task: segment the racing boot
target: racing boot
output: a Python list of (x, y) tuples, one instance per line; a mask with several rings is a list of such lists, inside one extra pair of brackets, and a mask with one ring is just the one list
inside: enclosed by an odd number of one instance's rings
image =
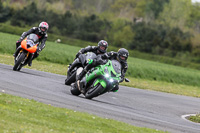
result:
[(32, 64), (32, 59), (30, 62), (29, 60), (28, 66), (30, 66), (31, 68)]
[(81, 80), (85, 75), (87, 72), (84, 68), (81, 73), (78, 75), (76, 84), (77, 84), (78, 89), (84, 94), (85, 92), (83, 85), (80, 83), (82, 83)]
[(76, 83), (76, 87), (78, 87), (78, 88), (81, 92), (81, 93), (85, 95), (86, 91), (85, 88), (86, 84), (85, 86), (86, 81), (85, 80), (85, 76), (82, 80), (78, 80)]
[[(82, 82), (81, 81), (82, 79), (89, 70), (93, 67), (94, 67), (94, 63), (91, 64), (89, 64), (86, 66), (85, 67), (79, 75), (78, 74), (77, 81), (77, 86), (78, 86), (80, 91), (84, 91), (83, 92), (84, 95), (85, 91), (86, 90), (81, 89), (83, 90), (80, 89), (82, 88), (86, 88), (81, 86), (83, 85), (81, 84)], [(84, 79), (85, 79), (85, 78), (84, 77)]]
[(29, 61), (28, 66), (32, 66), (32, 61), (40, 55), (38, 53), (34, 53), (34, 55), (33, 55), (31, 60)]

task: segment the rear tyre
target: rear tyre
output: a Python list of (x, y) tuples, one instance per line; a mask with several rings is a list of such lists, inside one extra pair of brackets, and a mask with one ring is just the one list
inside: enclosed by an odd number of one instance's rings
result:
[(15, 60), (15, 64), (13, 68), (14, 71), (20, 71), (21, 67), (22, 69), (21, 63), (24, 59), (26, 55), (26, 54), (22, 52), (22, 54), (21, 52), (18, 58), (18, 60)]
[(73, 87), (72, 85), (70, 92), (71, 90), (71, 94), (77, 96), (81, 94), (81, 93), (77, 87)]
[(91, 88), (86, 92), (85, 97), (85, 98), (89, 99), (93, 99), (92, 98), (97, 96), (101, 94), (101, 93), (104, 89), (102, 85), (101, 84), (97, 84), (97, 85)]
[(69, 76), (70, 77), (66, 76), (68, 77), (65, 79), (65, 85), (71, 85), (72, 82), (73, 84), (76, 80), (76, 71)]

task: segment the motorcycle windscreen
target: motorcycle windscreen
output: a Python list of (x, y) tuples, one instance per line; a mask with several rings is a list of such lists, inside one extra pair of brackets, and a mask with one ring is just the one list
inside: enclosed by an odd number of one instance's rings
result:
[(116, 60), (112, 60), (112, 65), (116, 73), (119, 74), (121, 73), (121, 64)]
[(87, 52), (86, 54), (86, 58), (87, 64), (89, 60), (96, 58), (96, 54), (92, 52)]
[(39, 37), (35, 34), (31, 34), (27, 36), (27, 40), (30, 41), (31, 41), (35, 44), (37, 44), (39, 41)]
[(35, 43), (31, 40), (27, 40), (27, 48), (32, 47), (36, 45), (36, 43)]

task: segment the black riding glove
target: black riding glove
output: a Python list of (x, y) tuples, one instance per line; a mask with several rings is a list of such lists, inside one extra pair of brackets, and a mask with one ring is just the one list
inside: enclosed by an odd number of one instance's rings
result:
[(38, 46), (36, 52), (39, 56), (39, 53), (41, 50), (40, 46), (39, 48)]

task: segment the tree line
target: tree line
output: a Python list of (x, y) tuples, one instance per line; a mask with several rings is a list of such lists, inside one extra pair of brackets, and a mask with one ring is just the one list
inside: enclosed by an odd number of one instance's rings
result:
[[(76, 13), (73, 13), (69, 10), (62, 14), (57, 13), (51, 10), (43, 9), (39, 9), (36, 4), (33, 2), (21, 9), (16, 10), (9, 7), (2, 6), (2, 2), (0, 2), (0, 23), (9, 23), (14, 26), (26, 27), (29, 26), (38, 26), (39, 21), (47, 21), (50, 26), (49, 33), (70, 37), (93, 42), (97, 42), (103, 39), (107, 40), (111, 45), (118, 47), (124, 47), (128, 49), (138, 50), (139, 51), (153, 54), (164, 55), (172, 57), (175, 57), (179, 55), (186, 55), (199, 56), (198, 48), (193, 46), (192, 41), (193, 34), (187, 30), (182, 29), (179, 25), (173, 26), (168, 23), (169, 19), (168, 18), (170, 14), (166, 15), (167, 10), (166, 5), (172, 4), (170, 0), (153, 0), (150, 2), (144, 1), (137, 6), (142, 8), (136, 8), (134, 1), (130, 1), (135, 10), (143, 19), (139, 22), (137, 17), (131, 21), (121, 18), (113, 20), (113, 21), (105, 17), (101, 17), (96, 14), (94, 14), (83, 16)], [(193, 9), (194, 10), (190, 15), (191, 19), (196, 20), (200, 18), (194, 14), (198, 10)], [(128, 5), (122, 1), (118, 0), (118, 4), (112, 5), (118, 10), (117, 5), (120, 4), (125, 7)], [(187, 24), (191, 27), (196, 27), (188, 19)], [(159, 17), (159, 21), (155, 21), (158, 19)]]

